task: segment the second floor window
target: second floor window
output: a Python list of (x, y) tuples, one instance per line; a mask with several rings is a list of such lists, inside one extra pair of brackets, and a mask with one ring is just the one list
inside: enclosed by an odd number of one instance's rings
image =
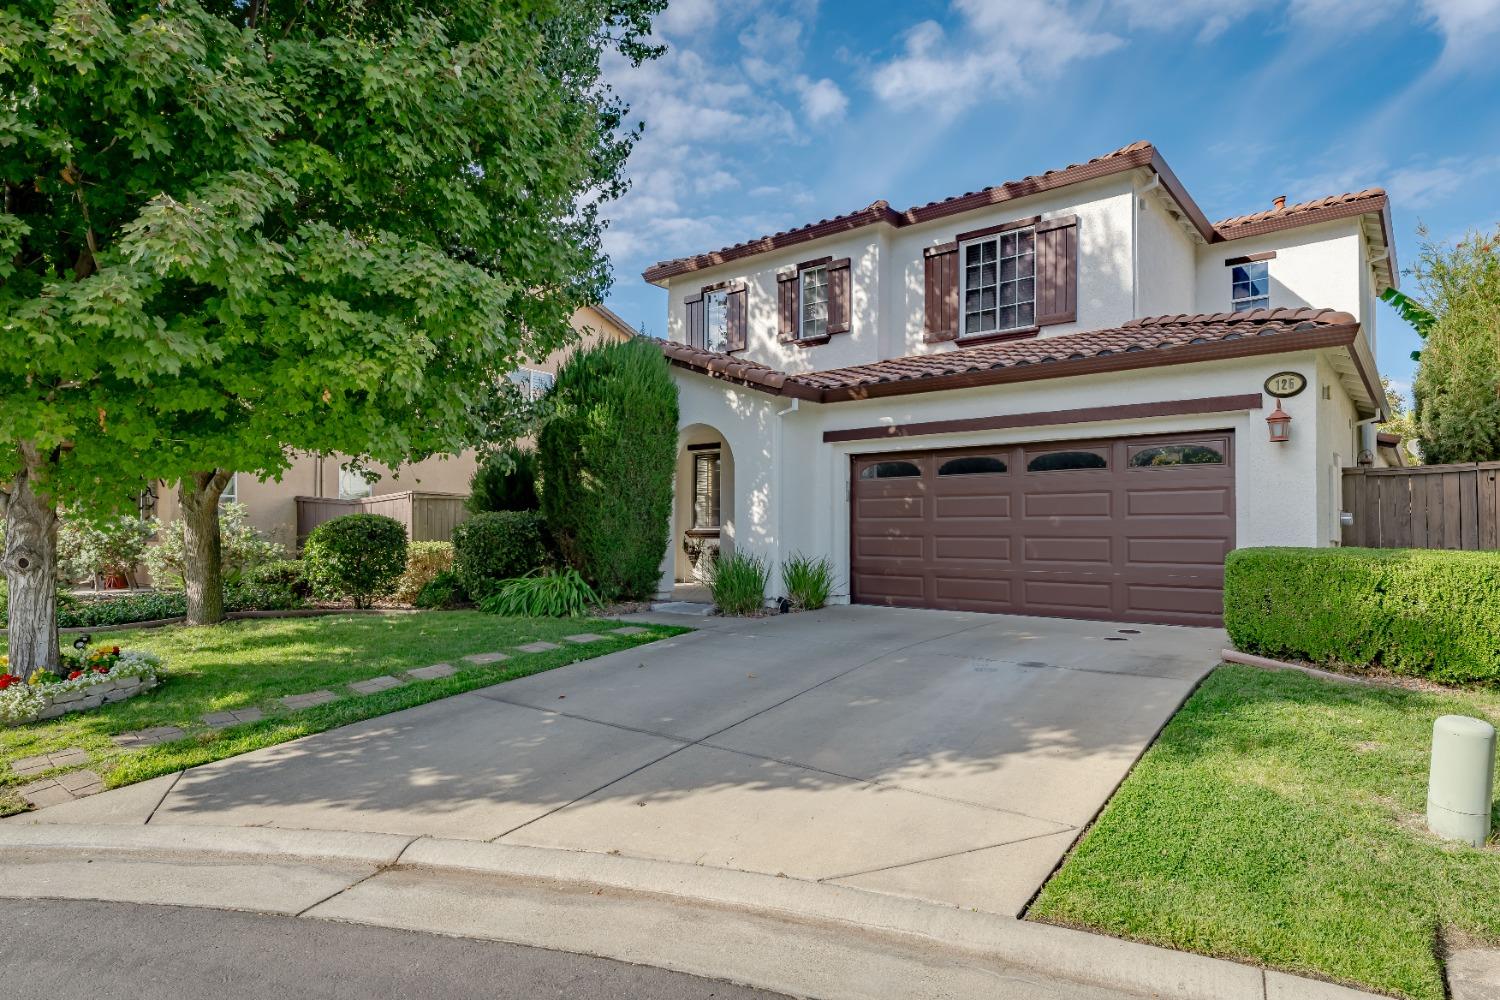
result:
[(1035, 229), (1023, 228), (967, 243), (963, 249), (962, 271), (963, 337), (1027, 328), (1035, 325)]
[(705, 332), (705, 348), (710, 351), (723, 353), (729, 349), (728, 307), (728, 289), (721, 288), (703, 293), (704, 326)]
[(521, 394), (527, 401), (533, 402), (545, 395), (552, 387), (555, 382), (555, 377), (552, 373), (530, 368), (522, 367), (510, 373), (508, 378), (520, 388)]
[(828, 314), (829, 296), (828, 269), (825, 265), (804, 269), (801, 274), (799, 339), (825, 338), (828, 332)]
[(1270, 308), (1269, 289), (1268, 264), (1265, 260), (1233, 265), (1231, 270), (1232, 286), (1232, 311), (1237, 312)]
[(373, 492), (373, 484), (360, 473), (346, 468), (341, 468), (339, 472), (339, 499), (360, 499), (370, 497)]

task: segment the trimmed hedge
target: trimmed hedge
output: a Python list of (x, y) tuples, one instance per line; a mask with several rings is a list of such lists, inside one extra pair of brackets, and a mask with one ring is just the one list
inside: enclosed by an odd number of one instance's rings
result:
[(360, 513), (337, 517), (318, 525), (309, 535), (304, 548), (303, 565), (307, 577), (317, 592), (325, 596), (351, 598), (356, 608), (369, 607), (373, 599), (392, 593), (406, 567), (408, 541), (405, 528), (398, 520), (380, 515)]
[(540, 514), (530, 511), (493, 511), (474, 515), (453, 529), (454, 560), (453, 569), (468, 595), (477, 602), (496, 591), (502, 581), (524, 576), (542, 567), (549, 559)]
[(413, 541), (408, 544), (406, 568), (396, 587), (394, 599), (405, 604), (413, 604), (421, 592), (439, 573), (450, 570), (454, 560), (454, 548), (452, 542), (440, 541)]
[(551, 392), (553, 413), (540, 432), (538, 450), (542, 509), (549, 530), (567, 563), (579, 571), (605, 602), (642, 597), (655, 591), (669, 542), (673, 481), (677, 459), (679, 410), (676, 386), (661, 351), (642, 337), (578, 351), (564, 365)]
[(1225, 626), (1236, 647), (1245, 652), (1347, 667), (1379, 667), (1396, 674), (1450, 683), (1500, 680), (1500, 552), (1405, 549), (1316, 548), (1249, 548), (1230, 552), (1225, 564)]

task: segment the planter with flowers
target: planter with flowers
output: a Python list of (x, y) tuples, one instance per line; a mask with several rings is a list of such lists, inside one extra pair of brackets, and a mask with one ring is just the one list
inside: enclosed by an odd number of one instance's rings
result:
[(60, 674), (40, 669), (24, 680), (8, 672), (8, 657), (0, 656), (0, 696), (0, 726), (14, 726), (96, 708), (108, 703), (121, 701), (153, 688), (159, 683), (160, 660), (151, 654), (136, 650), (123, 650), (118, 646), (102, 646), (87, 650), (62, 650)]

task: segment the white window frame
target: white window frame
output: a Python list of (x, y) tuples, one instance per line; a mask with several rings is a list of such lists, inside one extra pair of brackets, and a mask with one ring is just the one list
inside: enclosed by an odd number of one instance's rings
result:
[[(727, 353), (729, 348), (728, 325), (728, 296), (731, 290), (728, 286), (704, 291), (702, 297), (704, 348), (709, 351), (719, 353)], [(719, 331), (714, 329), (716, 316), (719, 324)]]
[[(827, 264), (803, 268), (799, 273), (798, 318), (798, 340), (822, 339), (828, 336), (830, 296), (829, 268)], [(821, 298), (816, 300), (809, 294), (809, 290), (821, 290)], [(809, 280), (816, 275), (821, 277), (821, 285), (814, 285)]]
[(225, 487), (221, 493), (218, 502), (220, 506), (238, 502), (238, 473), (232, 473)]
[[(959, 303), (962, 338), (991, 335), (1036, 327), (1036, 229), (1034, 225), (1015, 228), (964, 241), (959, 248)], [(993, 285), (995, 322), (993, 326), (981, 329), (970, 329), (968, 253), (971, 247), (993, 244), (995, 249), (995, 280)], [(1017, 287), (1015, 302), (1001, 304), (1002, 288), (1012, 283)], [(1006, 237), (1016, 237), (1017, 252), (1006, 257), (1000, 252)], [(1002, 310), (1010, 307), (1016, 308), (1016, 321), (1010, 325), (1001, 325)], [(1015, 274), (1010, 278), (1004, 278), (1004, 263), (1008, 260), (1016, 261)], [(1030, 236), (1030, 251), (1022, 252), (1021, 248), (1023, 236)], [(1031, 283), (1030, 296), (1023, 298), (1021, 294), (1026, 280)], [(1023, 262), (1029, 257), (1031, 264), (1030, 274), (1023, 274)], [(1022, 320), (1022, 306), (1031, 306), (1029, 319)], [(989, 311), (982, 308), (971, 312)]]
[[(361, 474), (347, 468), (341, 467), (339, 471), (338, 493), (339, 499), (348, 500), (364, 499), (372, 496), (374, 484), (365, 479)], [(353, 484), (358, 484), (354, 489), (348, 488)]]
[(508, 378), (520, 388), (523, 398), (529, 402), (535, 402), (548, 392), (556, 382), (554, 373), (523, 366), (509, 373)]
[[(720, 530), (722, 526), (722, 451), (715, 449), (705, 449), (692, 452), (693, 464), (691, 530)], [(711, 478), (711, 489), (714, 524), (699, 524), (699, 513), (698, 500), (702, 473), (707, 464)]]
[[(1236, 312), (1270, 308), (1269, 261), (1248, 261), (1244, 263), (1232, 265), (1230, 269), (1231, 291), (1231, 311)], [(1265, 293), (1261, 295), (1250, 295), (1236, 298), (1235, 291), (1236, 284), (1249, 284), (1252, 290), (1256, 279), (1251, 269), (1260, 269), (1265, 282)], [(1236, 281), (1236, 274), (1242, 270), (1246, 273), (1244, 282)]]

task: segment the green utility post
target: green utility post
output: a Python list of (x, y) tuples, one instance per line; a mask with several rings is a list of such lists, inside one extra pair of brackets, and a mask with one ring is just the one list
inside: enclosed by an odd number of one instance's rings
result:
[(1441, 837), (1480, 846), (1488, 840), (1490, 828), (1496, 737), (1496, 729), (1487, 722), (1469, 717), (1451, 715), (1438, 718), (1434, 725), (1427, 812), (1428, 828)]

